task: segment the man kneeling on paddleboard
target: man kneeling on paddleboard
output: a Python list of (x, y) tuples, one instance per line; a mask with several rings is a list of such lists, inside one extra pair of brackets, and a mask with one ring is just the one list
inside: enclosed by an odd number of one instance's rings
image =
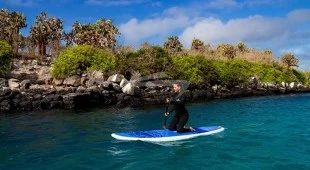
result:
[(186, 124), (189, 118), (189, 115), (187, 109), (185, 108), (185, 104), (187, 100), (187, 99), (184, 92), (181, 93), (181, 86), (178, 84), (173, 84), (173, 91), (175, 92), (172, 96), (171, 98), (167, 98), (166, 101), (171, 106), (168, 111), (167, 110), (165, 114), (166, 118), (172, 111), (175, 111), (175, 114), (170, 124), (169, 125), (168, 129), (172, 131), (176, 130), (179, 133), (185, 132), (196, 131), (191, 127), (185, 127)]

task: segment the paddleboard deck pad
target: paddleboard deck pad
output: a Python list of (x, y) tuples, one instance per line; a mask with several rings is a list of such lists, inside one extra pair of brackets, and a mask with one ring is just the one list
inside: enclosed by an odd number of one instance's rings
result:
[(158, 142), (173, 141), (184, 140), (200, 136), (210, 135), (213, 134), (218, 133), (224, 130), (224, 128), (220, 126), (210, 126), (206, 127), (194, 127), (195, 131), (192, 132), (178, 133), (175, 131), (171, 131), (166, 129), (160, 130), (137, 131), (135, 132), (128, 132), (112, 133), (111, 136), (116, 139), (121, 140), (131, 140), (135, 141), (138, 140), (143, 141)]

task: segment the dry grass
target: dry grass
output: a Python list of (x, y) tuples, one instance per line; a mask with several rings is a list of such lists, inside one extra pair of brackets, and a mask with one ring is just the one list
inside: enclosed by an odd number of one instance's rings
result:
[[(236, 51), (236, 59), (240, 59), (245, 60), (251, 62), (257, 62), (262, 63), (269, 64), (273, 62), (279, 62), (277, 58), (271, 53), (266, 52), (266, 50), (260, 51), (259, 51), (255, 49), (248, 49), (244, 52)], [(210, 45), (205, 45), (203, 49), (197, 50), (185, 49), (181, 52), (176, 55), (181, 56), (205, 56), (205, 58), (213, 60), (229, 60), (229, 59), (223, 56), (221, 51), (219, 51), (214, 47), (213, 47)]]

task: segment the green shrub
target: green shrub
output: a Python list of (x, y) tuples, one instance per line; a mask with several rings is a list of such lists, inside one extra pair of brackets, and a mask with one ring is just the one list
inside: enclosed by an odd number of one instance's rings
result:
[(229, 61), (215, 61), (214, 64), (216, 71), (218, 75), (218, 78), (217, 78), (220, 84), (230, 87), (241, 84), (245, 84), (251, 76), (253, 76), (250, 71), (251, 65), (251, 63), (244, 60), (231, 60)]
[(310, 85), (310, 72), (308, 71), (304, 71), (303, 74), (304, 72), (305, 80), (305, 85)]
[(108, 72), (113, 70), (115, 68), (116, 64), (116, 60), (115, 56), (111, 53), (102, 49), (96, 48), (92, 46), (86, 45), (82, 45), (80, 46), (75, 46), (68, 48), (61, 53), (57, 59), (52, 70), (52, 76), (56, 78), (64, 78), (70, 76), (88, 72), (88, 71), (97, 70), (101, 70), (102, 72), (107, 74)]
[(170, 70), (172, 66), (171, 62), (171, 58), (168, 53), (167, 51), (160, 47), (156, 46), (150, 46), (152, 47), (143, 48), (137, 51), (138, 52), (133, 52), (127, 55), (127, 61), (122, 63), (121, 65), (123, 65), (120, 67), (133, 68), (134, 70), (138, 70), (141, 74), (142, 75), (146, 75), (151, 74), (157, 72), (166, 71), (166, 72)]
[(306, 84), (307, 83), (307, 79), (305, 73), (301, 71), (293, 69), (292, 72), (296, 78), (298, 82), (303, 83), (301, 84)]
[(4, 41), (0, 41), (0, 76), (5, 75), (10, 70), (12, 61), (13, 53), (11, 46), (6, 42)]
[(274, 84), (278, 84), (282, 82), (299, 82), (304, 83), (306, 82), (306, 78), (304, 73), (297, 70), (291, 70), (287, 68), (280, 66), (280, 64), (276, 63), (269, 64), (255, 63), (254, 63), (252, 69), (251, 67), (251, 72), (259, 77), (262, 82), (269, 82)]
[(213, 65), (211, 60), (204, 59), (206, 58), (202, 56), (178, 56), (172, 58), (174, 68), (175, 69), (168, 73), (176, 78), (181, 79), (188, 80), (189, 82), (198, 83), (208, 83), (212, 84), (216, 79), (217, 76)]

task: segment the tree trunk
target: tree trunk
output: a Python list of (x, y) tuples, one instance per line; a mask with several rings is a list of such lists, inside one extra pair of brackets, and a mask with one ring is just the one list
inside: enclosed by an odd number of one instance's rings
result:
[(46, 55), (46, 47), (44, 42), (40, 42), (39, 45), (39, 54), (42, 55)]

